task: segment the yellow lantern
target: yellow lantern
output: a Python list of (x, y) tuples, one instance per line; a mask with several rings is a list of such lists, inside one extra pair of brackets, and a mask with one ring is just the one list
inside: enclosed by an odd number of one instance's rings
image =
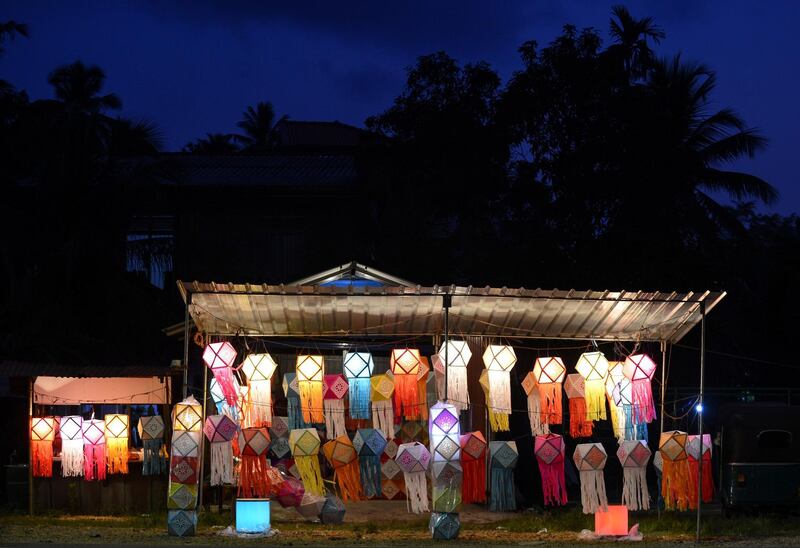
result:
[(606, 416), (605, 393), (605, 383), (609, 367), (609, 362), (601, 351), (584, 353), (580, 356), (576, 365), (577, 372), (584, 378), (585, 394), (587, 416), (589, 420), (604, 420), (608, 417)]
[(272, 395), (272, 378), (278, 365), (269, 353), (261, 353), (259, 354), (249, 354), (242, 364), (241, 369), (247, 379), (248, 386), (246, 399), (249, 404), (249, 426), (271, 426), (273, 410)]
[(129, 416), (126, 414), (107, 414), (105, 417), (105, 426), (106, 454), (108, 473), (112, 474), (117, 473), (127, 474), (129, 453), (128, 447), (129, 435)]
[(53, 442), (55, 438), (55, 419), (52, 417), (33, 417), (31, 420), (31, 446), (34, 477), (52, 477), (53, 449)]
[(323, 402), (324, 357), (320, 355), (300, 355), (297, 359), (297, 377), (303, 420), (307, 423), (324, 423)]

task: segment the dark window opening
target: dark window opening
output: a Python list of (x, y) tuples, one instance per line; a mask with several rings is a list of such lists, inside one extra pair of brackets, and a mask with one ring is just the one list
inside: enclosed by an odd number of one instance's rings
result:
[(792, 433), (784, 430), (764, 430), (757, 435), (758, 445), (758, 449), (788, 449), (792, 443)]

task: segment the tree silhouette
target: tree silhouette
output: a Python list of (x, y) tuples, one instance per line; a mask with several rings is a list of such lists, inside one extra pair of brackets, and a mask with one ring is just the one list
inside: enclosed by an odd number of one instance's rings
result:
[(208, 133), (205, 138), (200, 138), (184, 146), (184, 151), (191, 154), (202, 155), (226, 155), (235, 153), (239, 150), (234, 141), (233, 135), (220, 133)]
[(118, 96), (112, 93), (104, 95), (99, 95), (105, 81), (106, 75), (100, 67), (84, 65), (80, 60), (71, 64), (57, 68), (48, 76), (48, 82), (53, 86), (57, 99), (63, 103), (68, 108), (87, 113), (97, 113), (107, 110), (118, 110), (123, 106)]
[(610, 33), (614, 42), (607, 50), (608, 55), (621, 59), (624, 69), (630, 81), (645, 77), (648, 71), (653, 65), (655, 59), (653, 51), (650, 47), (648, 41), (649, 40), (658, 45), (666, 36), (663, 30), (656, 25), (653, 17), (633, 18), (626, 6), (613, 6), (612, 11), (612, 17), (610, 21)]
[(271, 102), (259, 102), (254, 106), (248, 106), (243, 114), (243, 118), (236, 124), (244, 133), (234, 135), (233, 139), (241, 145), (246, 152), (260, 152), (273, 149), (279, 140), (276, 128), (276, 124), (289, 118), (285, 115), (276, 121), (274, 108)]

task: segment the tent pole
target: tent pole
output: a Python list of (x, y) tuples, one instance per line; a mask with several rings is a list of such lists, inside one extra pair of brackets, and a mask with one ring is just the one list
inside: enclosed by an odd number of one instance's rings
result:
[[(202, 502), (204, 478), (205, 448), (205, 437), (201, 431), (200, 464), (198, 494), (198, 499), (200, 510), (202, 510), (203, 506)], [(205, 423), (207, 408), (206, 409), (207, 399), (208, 375), (208, 369), (210, 368), (204, 366), (203, 369), (204, 373), (203, 378), (203, 391), (202, 410), (203, 426)]]
[(667, 362), (666, 353), (667, 343), (663, 339), (660, 344), (662, 356), (661, 379), (660, 400), (660, 433), (663, 433), (664, 429), (665, 413), (665, 395), (666, 393), (665, 374)]
[(703, 481), (702, 474), (703, 470), (702, 466), (703, 458), (703, 415), (705, 360), (705, 341), (706, 337), (705, 328), (705, 319), (706, 313), (705, 300), (700, 302), (701, 322), (700, 363), (700, 375), (698, 405), (698, 430), (700, 445), (700, 453), (697, 462), (698, 473), (697, 500), (696, 541), (699, 543), (701, 539), (701, 522), (702, 500), (702, 485)]
[(28, 393), (29, 399), (29, 410), (28, 431), (27, 436), (29, 441), (28, 444), (28, 486), (29, 508), (29, 515), (34, 516), (34, 498), (33, 475), (33, 463), (31, 435), (31, 430), (33, 414), (33, 403), (34, 377), (29, 377), (29, 389)]
[(444, 321), (444, 345), (445, 353), (444, 376), (444, 401), (448, 402), (448, 380), (449, 358), (448, 354), (449, 328), (449, 311), (452, 301), (451, 295), (447, 293), (443, 295)]
[(189, 335), (190, 331), (189, 326), (189, 305), (191, 301), (191, 293), (189, 293), (187, 297), (187, 301), (185, 305), (184, 330), (183, 377), (182, 395), (185, 400), (187, 396), (188, 374), (189, 348)]

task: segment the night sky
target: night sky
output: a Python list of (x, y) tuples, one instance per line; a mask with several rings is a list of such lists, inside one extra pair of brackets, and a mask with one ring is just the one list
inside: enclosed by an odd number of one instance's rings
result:
[[(27, 91), (33, 99), (53, 96), (45, 78), (54, 67), (80, 59), (106, 69), (106, 92), (115, 92), (123, 99), (123, 116), (150, 119), (161, 127), (169, 150), (179, 150), (185, 143), (208, 132), (231, 132), (245, 107), (259, 100), (272, 100), (278, 113), (300, 120), (336, 120), (362, 126), (365, 118), (386, 108), (403, 87), (404, 71), (418, 56), (442, 49), (462, 62), (489, 61), (505, 79), (520, 66), (516, 49), (524, 40), (535, 39), (543, 46), (558, 34), (563, 23), (597, 27), (606, 38), (612, 2), (592, 0), (558, 1), (398, 1), (393, 3), (368, 1), (260, 2), (230, 1), (138, 2), (18, 1), (3, 0), (2, 18), (29, 24), (31, 37), (8, 44), (5, 56), (0, 59), (0, 77)], [(787, 213), (800, 211), (800, 189), (796, 183), (800, 120), (797, 30), (800, 26), (800, 1), (782, 0), (766, 2), (681, 0), (627, 2), (634, 16), (653, 15), (668, 35), (657, 51), (664, 56), (681, 51), (686, 59), (701, 61), (717, 71), (716, 106), (732, 106), (770, 139), (770, 148), (757, 158), (734, 166), (763, 177), (781, 190), (782, 200), (768, 211)]]

